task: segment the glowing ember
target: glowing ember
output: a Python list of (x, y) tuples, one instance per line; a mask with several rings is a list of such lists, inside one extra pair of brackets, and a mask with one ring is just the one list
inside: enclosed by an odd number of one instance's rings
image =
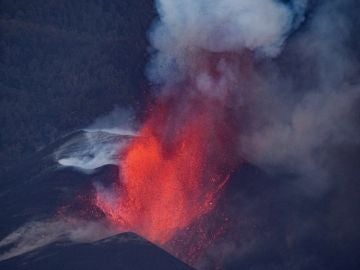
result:
[[(138, 136), (131, 143), (121, 162), (121, 170), (116, 189), (116, 200), (110, 200), (98, 192), (96, 199), (96, 204), (105, 214), (110, 221), (124, 231), (133, 231), (155, 243), (160, 244), (174, 254), (186, 254), (180, 256), (186, 256), (194, 250), (198, 253), (202, 246), (180, 237), (199, 235), (195, 238), (208, 246), (208, 242), (204, 237), (207, 228), (203, 218), (213, 210), (234, 166), (236, 161), (233, 119), (231, 115), (231, 110), (225, 106), (231, 98), (226, 94), (227, 89), (222, 89), (222, 97), (204, 95), (199, 87), (199, 83), (191, 80), (187, 85), (191, 90), (172, 90), (170, 95), (161, 97), (150, 112), (148, 118)], [(222, 230), (216, 227), (209, 238), (213, 238)], [(217, 80), (218, 75), (211, 70), (207, 73)], [(176, 252), (176, 242), (182, 252)]]
[[(227, 149), (227, 126), (224, 119), (211, 109), (212, 102), (207, 101), (205, 110), (198, 108), (180, 123), (171, 116), (170, 108), (174, 105), (170, 101), (160, 105), (145, 124), (140, 134), (130, 146), (122, 165), (122, 196), (116, 206), (98, 198), (98, 204), (111, 220), (123, 228), (135, 231), (153, 241), (159, 243), (164, 243), (173, 237), (177, 230), (186, 228), (196, 219), (213, 209), (217, 196), (226, 181), (229, 171), (226, 167), (229, 163)], [(205, 104), (197, 104), (201, 107)]]

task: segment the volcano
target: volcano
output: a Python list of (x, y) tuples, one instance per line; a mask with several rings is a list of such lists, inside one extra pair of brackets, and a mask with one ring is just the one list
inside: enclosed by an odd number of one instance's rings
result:
[[(23, 170), (8, 171), (4, 178), (8, 180), (2, 184), (1, 204), (4, 208), (0, 215), (2, 222), (0, 233), (0, 267), (7, 269), (42, 269), (50, 266), (55, 269), (72, 269), (75, 265), (77, 269), (95, 269), (106, 261), (108, 269), (160, 269), (191, 269), (188, 265), (181, 262), (172, 255), (194, 264), (212, 244), (226, 237), (226, 230), (232, 226), (226, 222), (226, 204), (231, 200), (235, 200), (237, 178), (265, 181), (266, 175), (254, 167), (244, 164), (237, 173), (226, 179), (231, 189), (223, 188), (226, 195), (223, 199), (217, 198), (219, 204), (211, 210), (217, 213), (218, 220), (206, 215), (196, 223), (187, 225), (188, 229), (175, 235), (172, 240), (165, 245), (155, 241), (155, 245), (134, 234), (119, 231), (107, 222), (107, 213), (92, 202), (96, 192), (96, 186), (110, 187), (117, 183), (120, 168), (111, 160), (112, 152), (108, 153), (108, 164), (97, 163), (92, 160), (91, 163), (100, 165), (89, 170), (89, 159), (97, 158), (90, 153), (95, 143), (106, 144), (127, 144), (138, 138), (127, 135), (110, 134), (102, 132), (91, 133), (84, 131), (79, 131), (58, 140), (19, 165)], [(65, 158), (72, 158), (78, 160), (71, 166), (61, 165)], [(89, 231), (88, 235), (83, 236), (79, 231)], [(212, 222), (214, 227), (203, 226)], [(63, 260), (66, 264), (58, 264)]]
[[(308, 269), (315, 262), (322, 269), (338, 269), (346, 263), (346, 269), (357, 269), (358, 263), (354, 243), (350, 241), (347, 245), (340, 247), (334, 242), (328, 229), (321, 227), (321, 220), (326, 217), (327, 202), (316, 198), (305, 200), (300, 190), (293, 188), (297, 177), (291, 172), (274, 177), (245, 161), (232, 172), (210, 216), (205, 215), (183, 232), (177, 233), (168, 245), (160, 246), (132, 233), (121, 231), (108, 222), (106, 214), (92, 202), (99, 184), (110, 188), (117, 183), (120, 169), (110, 157), (108, 163), (89, 170), (88, 161), (96, 158), (90, 150), (96, 141), (110, 143), (129, 142), (129, 135), (94, 133), (79, 131), (56, 141), (2, 176), (0, 200), (2, 207), (0, 214), (0, 269), (45, 269), (49, 266), (64, 269), (96, 269), (91, 267), (107, 265), (107, 269), (191, 269), (189, 265), (183, 263), (180, 259), (186, 260), (199, 269), (246, 269), (250, 268), (265, 269), (270, 265), (275, 265), (277, 269), (287, 269), (290, 257), (293, 262), (302, 263), (301, 269)], [(60, 165), (59, 160), (73, 157), (84, 162), (76, 162), (71, 166)], [(70, 151), (69, 144), (73, 147), (75, 152)], [(301, 229), (306, 227), (306, 235)], [(305, 262), (304, 258), (313, 258)], [(171, 256), (168, 251), (174, 252)], [(96, 162), (90, 164), (102, 164)]]

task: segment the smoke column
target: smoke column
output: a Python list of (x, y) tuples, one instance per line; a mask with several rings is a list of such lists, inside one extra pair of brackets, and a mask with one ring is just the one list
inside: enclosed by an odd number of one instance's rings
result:
[(188, 67), (192, 65), (194, 55), (200, 55), (202, 51), (223, 53), (228, 52), (238, 53), (246, 48), (264, 56), (275, 56), (280, 52), (286, 37), (302, 22), (307, 0), (301, 0), (289, 1), (285, 4), (280, 1), (268, 0), (243, 0), (239, 1), (229, 0), (224, 0), (213, 2), (204, 0), (196, 1), (179, 1), (161, 0), (156, 2), (160, 18), (151, 33), (151, 41), (156, 53), (149, 71), (151, 78), (155, 81), (167, 84), (183, 80), (189, 73)]
[[(104, 212), (112, 223), (124, 230), (134, 231), (154, 242), (163, 246), (192, 265), (210, 243), (214, 235), (221, 234), (222, 224), (210, 229), (204, 223), (200, 226), (193, 225), (206, 216), (210, 216), (230, 175), (241, 163), (237, 148), (241, 119), (242, 102), (250, 89), (254, 58), (274, 57), (278, 55), (288, 34), (301, 23), (306, 1), (292, 1), (286, 4), (278, 1), (266, 0), (179, 1), (169, 0), (156, 1), (159, 17), (150, 34), (151, 42), (155, 52), (148, 69), (149, 78), (160, 87), (155, 104), (149, 109), (149, 115), (139, 133), (130, 145), (120, 165), (121, 169), (118, 183), (111, 200), (101, 192), (97, 194), (96, 203)], [(185, 240), (199, 234), (210, 235), (198, 238), (199, 243)]]
[[(194, 251), (191, 246), (197, 243), (173, 245), (174, 240), (180, 236), (190, 238), (207, 230), (194, 225), (203, 218), (211, 216), (229, 176), (242, 162), (241, 155), (260, 166), (285, 164), (294, 161), (295, 152), (299, 155), (295, 161), (303, 172), (319, 172), (313, 162), (304, 158), (320, 143), (311, 139), (301, 141), (301, 147), (296, 144), (306, 137), (307, 123), (314, 126), (329, 122), (325, 119), (321, 124), (313, 121), (313, 113), (325, 118), (338, 96), (332, 95), (312, 94), (298, 99), (293, 97), (287, 105), (282, 104), (281, 98), (276, 99), (272, 95), (281, 96), (278, 89), (287, 84), (278, 82), (274, 59), (280, 55), (288, 37), (302, 25), (308, 1), (243, 0), (199, 1), (160, 0), (156, 2), (159, 18), (150, 31), (150, 38), (154, 53), (147, 70), (148, 76), (156, 86), (157, 101), (149, 107), (148, 116), (139, 132), (139, 136), (130, 144), (120, 164), (121, 170), (117, 185), (110, 199), (101, 192), (97, 194), (96, 203), (104, 212), (110, 221), (124, 230), (131, 230), (166, 248), (186, 261), (193, 264), (209, 244), (205, 239)], [(209, 235), (221, 234), (222, 229), (216, 226)], [(341, 96), (345, 108), (351, 95)], [(289, 119), (283, 120), (291, 126), (283, 125), (282, 118), (288, 111)], [(326, 123), (324, 133), (333, 135), (333, 129), (328, 129)], [(310, 109), (319, 107), (318, 114)], [(322, 25), (314, 19), (315, 26)], [(190, 251), (180, 253), (178, 249)], [(258, 68), (260, 61), (263, 67)]]

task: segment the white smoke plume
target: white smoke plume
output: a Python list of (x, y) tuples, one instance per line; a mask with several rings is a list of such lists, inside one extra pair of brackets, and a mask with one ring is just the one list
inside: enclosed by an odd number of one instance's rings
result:
[(102, 116), (97, 119), (88, 127), (79, 132), (64, 144), (58, 148), (54, 154), (55, 160), (62, 166), (75, 168), (83, 171), (89, 173), (98, 168), (108, 164), (117, 165), (119, 162), (119, 157), (122, 151), (126, 146), (132, 137), (136, 135), (136, 125), (137, 125), (134, 114), (130, 109), (115, 107), (109, 114)]
[(58, 148), (54, 154), (55, 159), (61, 166), (71, 167), (90, 173), (94, 170), (105, 165), (111, 164), (116, 165), (118, 164), (120, 155), (132, 136), (106, 132), (102, 131), (83, 131)]
[[(148, 70), (150, 79), (162, 85), (165, 93), (170, 87), (165, 86), (179, 82), (188, 76), (197, 76), (197, 87), (209, 95), (218, 95), (222, 85), (232, 85), (232, 89), (238, 92), (238, 105), (242, 108), (239, 112), (243, 127), (239, 132), (239, 151), (246, 159), (268, 171), (280, 168), (299, 174), (300, 179), (309, 193), (315, 193), (327, 189), (327, 165), (322, 162), (327, 146), (355, 140), (351, 116), (360, 91), (358, 85), (350, 85), (349, 79), (353, 73), (355, 64), (345, 45), (349, 37), (349, 27), (347, 19), (342, 11), (352, 1), (331, 1), (318, 4), (311, 18), (305, 19), (309, 1), (246, 0), (196, 1), (157, 0), (157, 6), (159, 17), (150, 34), (151, 41), (155, 53)], [(244, 77), (233, 62), (225, 60), (216, 68), (221, 74), (221, 78), (215, 81), (205, 72), (193, 72), (191, 65), (198, 55), (204, 53), (231, 53), (240, 54), (245, 50), (251, 51), (256, 65), (246, 85), (239, 83)]]
[(257, 52), (262, 55), (275, 56), (280, 52), (286, 38), (294, 28), (298, 27), (302, 20), (306, 7), (307, 0), (295, 0), (286, 4), (275, 0), (232, 0), (210, 1), (204, 0), (196, 1), (186, 0), (182, 1), (172, 0), (157, 0), (157, 7), (160, 18), (150, 36), (152, 45), (157, 52), (149, 71), (150, 77), (154, 80), (163, 82), (170, 78), (173, 80), (187, 70), (188, 63), (192, 61), (193, 54), (203, 50), (213, 52), (239, 52), (245, 49), (249, 49)]

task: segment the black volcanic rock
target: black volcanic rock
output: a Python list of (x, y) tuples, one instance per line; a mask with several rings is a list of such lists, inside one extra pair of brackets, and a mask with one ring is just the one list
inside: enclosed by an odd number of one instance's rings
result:
[(15, 270), (15, 269), (40, 270), (50, 269), (55, 270), (98, 270), (102, 269), (111, 270), (141, 270), (145, 269), (150, 270), (159, 270), (163, 269), (180, 270), (188, 270), (193, 269), (158, 247), (136, 235), (132, 233), (124, 233), (105, 239), (91, 243), (73, 244), (75, 243), (54, 243), (29, 253), (0, 262), (0, 269)]

